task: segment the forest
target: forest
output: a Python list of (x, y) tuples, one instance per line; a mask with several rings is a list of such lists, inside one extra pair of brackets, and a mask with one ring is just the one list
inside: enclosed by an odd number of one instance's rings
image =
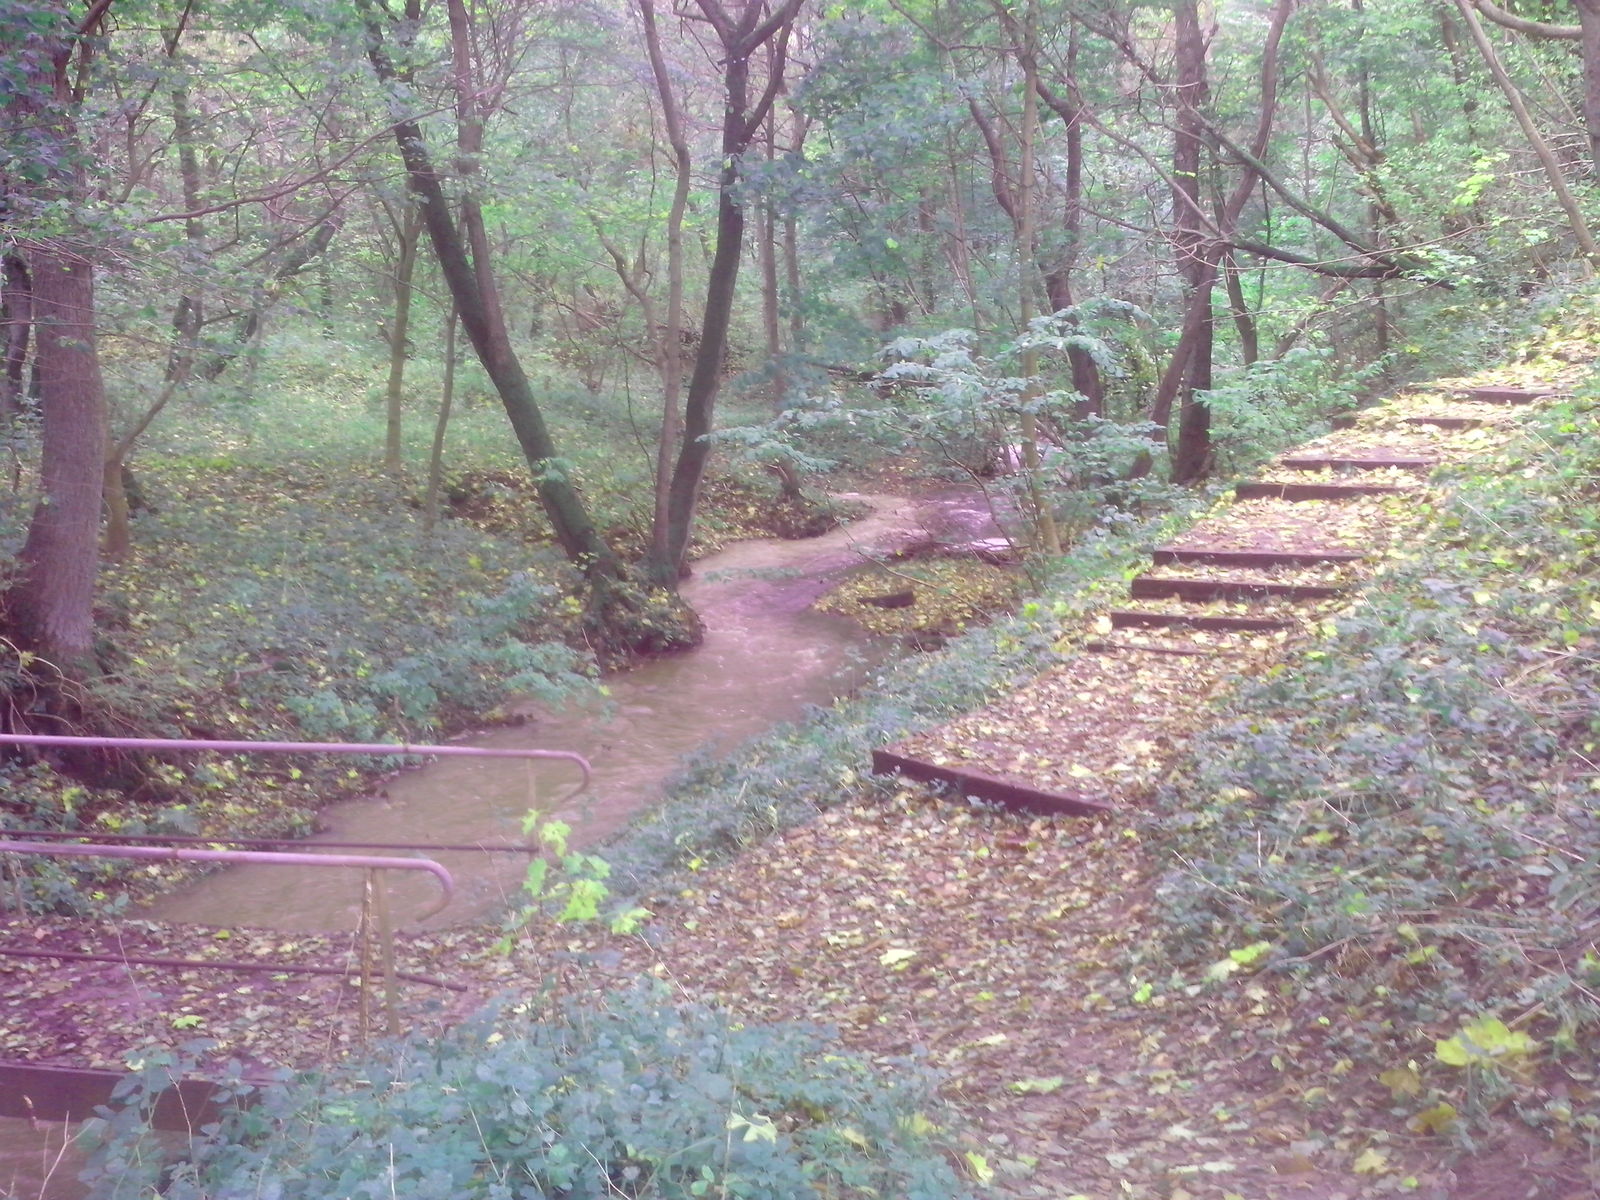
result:
[[(871, 578), (816, 606), (855, 617), (872, 655), (857, 695), (695, 760), (669, 783), (666, 804), (601, 847), (559, 845), (573, 881), (530, 885), (534, 907), (508, 920), (518, 987), (540, 995), (540, 1019), (509, 1040), (463, 1023), (424, 1070), (413, 1048), (381, 1069), (285, 1085), (174, 1166), (132, 1108), (104, 1127), (96, 1195), (234, 1195), (244, 1179), (302, 1196), (355, 1195), (336, 1113), (294, 1146), (317, 1170), (284, 1167), (279, 1136), (325, 1104), (359, 1113), (413, 1195), (847, 1196), (1578, 1195), (1593, 1184), (1600, 1109), (1583, 1049), (1596, 1027), (1595, 671), (1594, 272), (1600, 265), (1600, 0), (87, 0), (0, 1), (0, 831), (229, 838), (310, 833), (328, 803), (382, 786), (402, 760), (24, 746), (27, 735), (425, 744), (571, 707), (602, 723), (621, 679), (705, 640), (701, 559), (749, 539), (807, 539), (872, 520), (874, 504), (961, 495), (986, 509), (987, 558), (955, 567), (894, 547)], [(1220, 704), (1213, 738), (1161, 779), (1161, 805), (1103, 826), (1016, 817), (865, 776), (868, 752), (989, 703), (1047, 667), (1071, 624), (1145, 552), (1255, 469), (1397, 392), (1492, 365), (1497, 382), (1562, 390), (1517, 447), (1466, 466), (1380, 599), (1306, 628), (1327, 645)], [(901, 867), (936, 843), (985, 880), (1014, 849), (1036, 857), (1004, 890), (1082, 872), (1049, 920), (1082, 913), (1032, 964), (1106, 1039), (1071, 1078), (1026, 1069), (1033, 1001), (974, 983), (969, 1018), (1000, 1063), (992, 1097), (973, 1059), (886, 1067), (923, 1043), (879, 1036), (895, 1005), (868, 983), (841, 1008), (761, 973), (792, 902), (761, 856), (801, 838), (810, 887), (848, 887), (855, 822)], [(637, 973), (745, 977), (662, 994), (621, 989), (597, 1024), (568, 955), (612, 955), (566, 923), (579, 893), (636, 913), (696, 906), (674, 951), (618, 951)], [(34, 921), (120, 919), (172, 874), (3, 856), (7, 940)], [(506, 1103), (490, 1076), (535, 1105), (539, 1155), (514, 1121), (434, 1149), (406, 1139)], [(1025, 1123), (1067, 1086), (1089, 1127), (1126, 1119), (1127, 1141)], [(934, 970), (884, 932), (858, 945), (898, 980)], [(1185, 1073), (1214, 1123), (1139, 1093)], [(762, 915), (746, 946), (702, 940), (696, 922), (743, 930), (734, 894)], [(487, 960), (507, 943), (480, 931), (426, 952)], [(841, 1042), (768, 1022), (817, 1018), (845, 1026)], [(1127, 1077), (1107, 1047), (1136, 1045), (1147, 1073)], [(1016, 984), (1009, 934), (986, 967)], [(1326, 799), (1330, 779), (1363, 798), (1360, 813)], [(1290, 1116), (1244, 1116), (1268, 1092)], [(923, 935), (948, 928), (929, 899)], [(0, 1049), (27, 1058), (20, 1025)]]

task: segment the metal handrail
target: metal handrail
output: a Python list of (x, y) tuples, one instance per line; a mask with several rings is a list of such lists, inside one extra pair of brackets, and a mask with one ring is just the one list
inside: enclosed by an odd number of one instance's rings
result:
[(16, 853), (58, 857), (87, 857), (126, 858), (165, 861), (202, 861), (405, 870), (421, 870), (430, 873), (440, 882), (442, 892), (439, 900), (431, 909), (415, 918), (420, 921), (435, 915), (447, 905), (454, 892), (453, 878), (444, 866), (430, 859), (404, 858), (381, 856), (247, 850), (208, 850), (171, 847), (72, 844), (59, 845), (7, 840), (0, 849), (0, 853)]
[[(241, 838), (217, 835), (178, 835), (14, 828), (0, 828), (0, 839), (13, 838), (28, 840), (75, 841), (112, 844), (128, 843), (161, 846), (229, 846), (258, 849), (307, 844), (305, 836), (287, 836), (276, 838)], [(355, 850), (383, 850), (542, 854), (548, 848), (539, 844), (507, 843), (375, 842), (331, 840), (318, 837), (313, 844), (324, 849)]]
[(274, 741), (144, 738), (30, 734), (0, 732), (0, 744), (70, 747), (98, 747), (159, 752), (189, 750), (256, 753), (337, 753), (369, 755), (544, 759), (571, 762), (581, 771), (583, 782), (580, 791), (586, 789), (592, 781), (592, 770), (586, 758), (573, 752), (532, 749), (398, 743), (292, 742)]
[[(105, 844), (105, 839), (120, 835), (79, 834), (80, 840), (47, 844), (52, 837), (72, 837), (66, 830), (38, 834), (41, 840), (27, 841), (28, 831), (0, 830), (0, 856), (15, 854), (51, 857), (80, 857), (355, 868), (368, 872), (361, 924), (361, 1025), (364, 1037), (368, 1018), (369, 937), (375, 920), (380, 946), (390, 1034), (399, 1035), (395, 980), (408, 974), (395, 971), (393, 937), (385, 889), (378, 883), (378, 870), (420, 870), (431, 874), (442, 888), (438, 902), (415, 919), (424, 921), (445, 909), (454, 893), (454, 882), (447, 868), (432, 859), (359, 854), (239, 849), (190, 848), (186, 846)], [(182, 751), (300, 754), (317, 753), (548, 760), (572, 763), (581, 771), (582, 781), (563, 801), (587, 789), (593, 778), (587, 758), (569, 751), (402, 743), (327, 743), (80, 736), (0, 732), (0, 744), (51, 747), (92, 747), (164, 753)], [(285, 844), (258, 839), (196, 838), (201, 844)], [(48, 956), (49, 951), (0, 949), (0, 954)], [(343, 848), (409, 848), (402, 844), (355, 844)], [(53, 956), (92, 960), (97, 956), (61, 951)], [(477, 849), (537, 851), (537, 847), (473, 847)], [(448, 982), (412, 977), (438, 986), (455, 987)], [(256, 969), (243, 964), (225, 964), (221, 969)], [(179, 959), (160, 963), (151, 960), (150, 965), (180, 966)], [(184, 961), (181, 965), (199, 967), (219, 965)], [(299, 968), (318, 973), (335, 973), (321, 968)], [(149, 841), (180, 841), (158, 835)]]

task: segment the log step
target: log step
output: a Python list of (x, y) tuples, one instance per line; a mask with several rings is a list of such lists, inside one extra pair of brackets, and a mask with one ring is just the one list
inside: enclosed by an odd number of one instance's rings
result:
[(1540, 400), (1564, 397), (1566, 393), (1554, 388), (1525, 388), (1506, 386), (1490, 385), (1456, 390), (1452, 393), (1462, 395), (1470, 400), (1494, 404), (1515, 405), (1530, 404)]
[(1054, 793), (1019, 782), (973, 770), (928, 762), (903, 753), (896, 747), (872, 751), (872, 772), (879, 775), (896, 774), (923, 782), (943, 783), (959, 789), (962, 794), (992, 801), (1012, 808), (1026, 811), (1079, 816), (1100, 816), (1112, 811), (1113, 806), (1104, 800), (1081, 794)]
[(1360, 562), (1364, 556), (1356, 552), (1329, 550), (1238, 550), (1175, 546), (1162, 546), (1151, 552), (1154, 565), (1163, 565), (1188, 563), (1251, 568), (1296, 567)]
[(1477, 428), (1491, 424), (1499, 424), (1499, 421), (1487, 418), (1464, 416), (1410, 416), (1403, 419), (1405, 424), (1420, 427), (1432, 427), (1447, 430), (1464, 430)]
[(1277, 460), (1282, 467), (1293, 470), (1354, 469), (1400, 469), (1413, 470), (1430, 469), (1438, 465), (1437, 459), (1412, 456), (1360, 454), (1316, 454), (1288, 456)]
[(1294, 501), (1336, 500), (1396, 494), (1409, 490), (1396, 485), (1360, 484), (1309, 484), (1266, 482), (1246, 482), (1235, 485), (1234, 494), (1237, 499), (1280, 499)]
[(1112, 610), (1107, 614), (1114, 629), (1141, 628), (1176, 628), (1220, 632), (1274, 632), (1291, 628), (1292, 622), (1277, 619), (1242, 617), (1208, 614), (1190, 614), (1137, 610)]
[(1135, 599), (1178, 599), (1189, 602), (1234, 601), (1269, 598), (1297, 601), (1328, 599), (1339, 596), (1346, 589), (1336, 585), (1285, 584), (1265, 581), (1172, 578), (1146, 574), (1135, 577), (1130, 586), (1130, 596)]

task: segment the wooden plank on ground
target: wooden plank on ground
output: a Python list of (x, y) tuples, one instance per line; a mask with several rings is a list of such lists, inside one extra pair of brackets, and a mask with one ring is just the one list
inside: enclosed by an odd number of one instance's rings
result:
[(1403, 420), (1405, 424), (1420, 427), (1431, 427), (1447, 430), (1466, 430), (1478, 428), (1490, 424), (1499, 424), (1498, 420), (1480, 417), (1445, 415), (1430, 416), (1426, 415), (1407, 416)]
[(1101, 816), (1114, 810), (1110, 803), (1081, 795), (1070, 795), (1050, 792), (1015, 781), (973, 770), (931, 763), (900, 752), (894, 747), (872, 751), (873, 774), (899, 774), (918, 781), (947, 784), (968, 795), (1026, 811), (1079, 816)]
[(1409, 455), (1389, 455), (1360, 452), (1343, 453), (1329, 452), (1287, 456), (1278, 460), (1280, 466), (1292, 470), (1354, 469), (1359, 470), (1393, 469), (1410, 470), (1430, 469), (1438, 465), (1438, 459)]
[(1108, 613), (1113, 628), (1182, 628), (1220, 632), (1274, 632), (1292, 628), (1292, 622), (1268, 618), (1241, 617), (1213, 614), (1192, 614), (1137, 610), (1113, 610)]
[(1546, 399), (1562, 398), (1567, 394), (1555, 388), (1530, 388), (1494, 385), (1447, 389), (1470, 400), (1495, 404), (1516, 405), (1529, 404)]
[(1186, 563), (1251, 568), (1291, 567), (1360, 562), (1365, 556), (1355, 552), (1316, 549), (1294, 550), (1244, 550), (1168, 545), (1154, 549), (1151, 560), (1157, 565), (1182, 564)]
[(1366, 484), (1312, 484), (1265, 482), (1243, 482), (1234, 486), (1236, 499), (1282, 499), (1292, 501), (1308, 501), (1354, 499), (1362, 497), (1397, 494), (1410, 489), (1394, 485)]
[(1177, 599), (1197, 603), (1272, 598), (1299, 601), (1330, 599), (1338, 596), (1346, 589), (1335, 585), (1284, 584), (1268, 581), (1174, 578), (1145, 574), (1135, 578), (1130, 585), (1130, 596), (1135, 599)]

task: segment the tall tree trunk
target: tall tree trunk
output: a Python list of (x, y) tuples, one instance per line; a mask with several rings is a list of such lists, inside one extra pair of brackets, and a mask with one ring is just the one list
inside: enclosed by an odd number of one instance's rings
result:
[[(1158, 386), (1152, 419), (1165, 427), (1177, 395), (1182, 395), (1177, 442), (1173, 452), (1173, 480), (1187, 483), (1200, 479), (1209, 468), (1211, 455), (1211, 410), (1196, 394), (1212, 388), (1213, 315), (1212, 301), (1222, 250), (1205, 239), (1199, 200), (1199, 174), (1204, 136), (1209, 126), (1201, 109), (1206, 95), (1206, 40), (1201, 30), (1195, 0), (1181, 0), (1175, 21), (1177, 122), (1174, 149), (1175, 245), (1180, 251), (1180, 271), (1189, 287), (1189, 301), (1179, 342)], [(1278, 53), (1282, 33), (1299, 0), (1274, 0), (1263, 52), (1257, 124), (1248, 152), (1228, 143), (1242, 161), (1240, 174), (1220, 213), (1221, 238), (1232, 240), (1249, 197), (1264, 176), (1262, 164), (1276, 116), (1278, 88)]]
[(796, 352), (804, 352), (806, 345), (805, 316), (802, 303), (803, 287), (798, 244), (798, 219), (794, 211), (785, 214), (783, 225), (783, 252), (789, 312), (789, 335), (791, 349)]
[(41, 501), (35, 510), (18, 561), (21, 579), (5, 597), (5, 609), (17, 641), (57, 666), (70, 677), (79, 677), (92, 671), (92, 605), (98, 569), (103, 467), (106, 442), (105, 393), (96, 350), (95, 301), (92, 265), (75, 249), (36, 243), (25, 247), (33, 285), (39, 399), (42, 416)]
[(712, 434), (743, 247), (745, 216), (743, 205), (735, 196), (744, 146), (737, 135), (747, 104), (748, 61), (728, 62), (726, 82), (727, 115), (722, 146), (724, 165), (720, 174), (716, 244), (708, 277), (701, 338), (686, 396), (682, 436), (668, 489), (665, 560), (652, 566), (658, 581), (683, 574), (700, 487), (710, 455)]
[[(608, 586), (621, 577), (621, 564), (599, 535), (575, 487), (557, 462), (558, 452), (509, 337), (498, 303), (482, 291), (482, 278), (488, 274), (488, 263), (473, 263), (429, 153), (423, 131), (415, 119), (399, 119), (393, 127), (396, 144), (432, 246), (469, 341), (499, 395), (516, 438), (533, 473), (540, 498), (563, 550), (593, 584)], [(370, 25), (369, 57), (381, 82), (394, 85), (398, 78), (387, 56), (380, 29)], [(420, 5), (407, 10), (409, 19), (420, 19)]]
[[(761, 296), (762, 324), (766, 356), (771, 374), (769, 401), (774, 412), (781, 412), (788, 403), (788, 379), (783, 363), (784, 349), (781, 332), (776, 208), (770, 197), (763, 197), (760, 203), (758, 226), (758, 258), (761, 274)], [(769, 114), (766, 132), (766, 158), (769, 166), (775, 157), (773, 117)]]
[[(1035, 295), (1037, 266), (1035, 142), (1039, 124), (1038, 115), (1036, 37), (1036, 8), (1034, 0), (1026, 0), (1019, 53), (1024, 71), (1020, 159), (1016, 204), (1019, 327), (1027, 333), (1035, 315)], [(1022, 456), (1037, 548), (1049, 556), (1060, 556), (1062, 549), (1051, 500), (1041, 482), (1038, 421), (1033, 405), (1041, 393), (1038, 351), (1030, 347), (1024, 351), (1021, 366), (1024, 379), (1021, 422)]]
[[(683, 573), (701, 484), (712, 447), (711, 438), (743, 248), (746, 215), (737, 190), (743, 176), (743, 158), (782, 85), (789, 31), (803, 0), (781, 0), (769, 14), (765, 3), (749, 2), (730, 13), (719, 0), (696, 0), (702, 12), (716, 33), (722, 49), (724, 111), (722, 128), (716, 241), (708, 276), (701, 340), (686, 394), (682, 438), (668, 490), (666, 557), (651, 562), (652, 575), (659, 580)], [(755, 51), (772, 41), (766, 86), (753, 104), (750, 94), (750, 63)]]
[[(1179, 427), (1171, 474), (1175, 482), (1186, 483), (1202, 477), (1208, 467), (1210, 454), (1210, 410), (1197, 394), (1211, 387), (1214, 331), (1212, 297), (1216, 276), (1215, 251), (1207, 245), (1200, 203), (1200, 175), (1206, 131), (1201, 111), (1207, 97), (1206, 39), (1201, 28), (1197, 0), (1181, 0), (1175, 7), (1175, 94), (1176, 112), (1173, 160), (1174, 247), (1178, 256), (1178, 272), (1186, 284), (1188, 313), (1169, 373), (1176, 375), (1176, 395), (1179, 405)], [(1155, 419), (1164, 425), (1170, 407)]]
[[(1077, 24), (1069, 29), (1064, 95), (1039, 82), (1038, 95), (1063, 122), (1065, 133), (1064, 205), (1062, 227), (1065, 244), (1058, 260), (1044, 274), (1051, 310), (1057, 312), (1075, 305), (1072, 278), (1081, 256), (1084, 211), (1083, 198), (1084, 149), (1083, 144), (1083, 104), (1076, 75), (1078, 40)], [(1077, 405), (1078, 418), (1104, 415), (1104, 384), (1092, 355), (1075, 346), (1068, 351), (1074, 389), (1081, 398)]]
[[(36, 653), (70, 678), (92, 673), (93, 598), (98, 571), (102, 473), (106, 444), (105, 392), (98, 358), (92, 252), (85, 241), (72, 245), (59, 238), (43, 241), (21, 240), (15, 244), (31, 284), (35, 371), (42, 419), (41, 496), (17, 560), (18, 578), (3, 599), (6, 632), (22, 649)], [(16, 127), (32, 129), (45, 178), (18, 187), (3, 199), (10, 213), (25, 213), (41, 203), (74, 207), (84, 196), (83, 152), (76, 127), (77, 103), (69, 73), (86, 28), (71, 34), (60, 26), (55, 32), (28, 31), (18, 49), (29, 66), (22, 86), (12, 93), (5, 115)]]
[(654, 6), (651, 0), (636, 0), (645, 34), (647, 50), (666, 127), (674, 174), (674, 187), (666, 224), (668, 298), (665, 323), (656, 333), (655, 355), (657, 372), (662, 388), (662, 425), (657, 445), (653, 489), (653, 506), (648, 571), (662, 586), (675, 587), (678, 573), (672, 554), (670, 507), (674, 456), (682, 433), (684, 262), (683, 226), (692, 180), (692, 159), (673, 85), (662, 51)]
[[(473, 258), (462, 230), (475, 231), (487, 255), (481, 220), (464, 219), (458, 226), (420, 125), (414, 117), (395, 120), (393, 132), (408, 184), (418, 204), (429, 241), (470, 343), (499, 397), (532, 474), (542, 506), (566, 557), (580, 570), (590, 590), (590, 620), (602, 642), (602, 653), (662, 651), (694, 644), (702, 634), (693, 614), (679, 607), (656, 608), (634, 588), (626, 568), (596, 528), (575, 483), (562, 463), (525, 371), (511, 343), (487, 257)], [(379, 17), (370, 3), (367, 7), (368, 56), (377, 78), (385, 87), (398, 90), (402, 80), (389, 57)], [(421, 19), (421, 0), (408, 0), (405, 19), (413, 24)], [(454, 28), (460, 0), (452, 0)]]

